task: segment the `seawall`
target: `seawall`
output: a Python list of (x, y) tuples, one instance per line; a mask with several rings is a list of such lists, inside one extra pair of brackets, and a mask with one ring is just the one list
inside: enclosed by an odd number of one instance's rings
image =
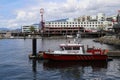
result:
[(120, 39), (119, 39), (114, 36), (103, 36), (105, 37), (101, 37), (94, 40), (94, 42), (98, 42), (111, 45), (120, 46)]

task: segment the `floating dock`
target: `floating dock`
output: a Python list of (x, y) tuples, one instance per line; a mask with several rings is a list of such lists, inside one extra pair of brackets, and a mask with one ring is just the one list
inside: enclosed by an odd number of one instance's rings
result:
[(120, 51), (110, 51), (106, 54), (110, 57), (120, 57)]
[(29, 55), (29, 59), (38, 59), (43, 60), (44, 58), (43, 57), (43, 53), (39, 53), (35, 56), (31, 54)]

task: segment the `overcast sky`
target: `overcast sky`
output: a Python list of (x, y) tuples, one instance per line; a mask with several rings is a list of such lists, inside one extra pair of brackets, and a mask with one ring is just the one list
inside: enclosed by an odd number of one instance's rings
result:
[(68, 18), (73, 18), (78, 17), (84, 15), (96, 15), (97, 13), (101, 13), (101, 12), (106, 14), (107, 16), (112, 15), (117, 15), (117, 12), (120, 8), (120, 0), (0, 0), (0, 28), (5, 27), (3, 28), (8, 28), (12, 29), (19, 28), (23, 25), (28, 25), (41, 22), (40, 21), (40, 8), (44, 8), (44, 20), (46, 21), (59, 19)]

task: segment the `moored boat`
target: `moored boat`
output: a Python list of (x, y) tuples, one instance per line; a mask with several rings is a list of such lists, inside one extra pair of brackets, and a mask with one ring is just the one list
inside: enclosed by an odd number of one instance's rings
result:
[(84, 45), (79, 43), (78, 41), (81, 39), (79, 39), (80, 35), (78, 33), (77, 36), (74, 40), (75, 41), (70, 42), (72, 41), (66, 41), (68, 42), (64, 44), (60, 44), (60, 46), (61, 50), (54, 51), (48, 50), (48, 51), (43, 53), (43, 57), (44, 59), (53, 60), (66, 61), (70, 61), (68, 60), (73, 61), (86, 60), (84, 61), (88, 60), (86, 61), (97, 60), (107, 60), (108, 58), (108, 57), (106, 53), (107, 50), (103, 50), (99, 48), (99, 49), (94, 47), (92, 48), (88, 48), (88, 47), (87, 45), (87, 50), (85, 50)]
[(49, 50), (49, 51), (43, 53), (43, 55), (44, 59), (55, 60), (68, 60), (66, 61), (70, 60), (74, 61), (75, 59), (75, 61), (82, 60), (107, 60), (108, 57), (106, 53), (105, 55), (105, 50), (93, 48), (88, 48), (85, 52), (84, 45), (80, 44), (62, 44), (62, 46), (59, 46), (63, 49), (62, 50), (54, 51)]

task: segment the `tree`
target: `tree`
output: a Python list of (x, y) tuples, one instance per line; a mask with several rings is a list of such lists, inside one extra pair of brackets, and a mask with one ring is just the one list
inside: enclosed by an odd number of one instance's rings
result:
[(99, 31), (101, 31), (105, 30), (105, 25), (98, 25), (100, 26), (96, 29)]
[(102, 33), (105, 29), (105, 25), (99, 25), (98, 30), (100, 33), (100, 37), (103, 36)]
[(35, 27), (34, 26), (30, 26), (30, 32), (35, 32)]

